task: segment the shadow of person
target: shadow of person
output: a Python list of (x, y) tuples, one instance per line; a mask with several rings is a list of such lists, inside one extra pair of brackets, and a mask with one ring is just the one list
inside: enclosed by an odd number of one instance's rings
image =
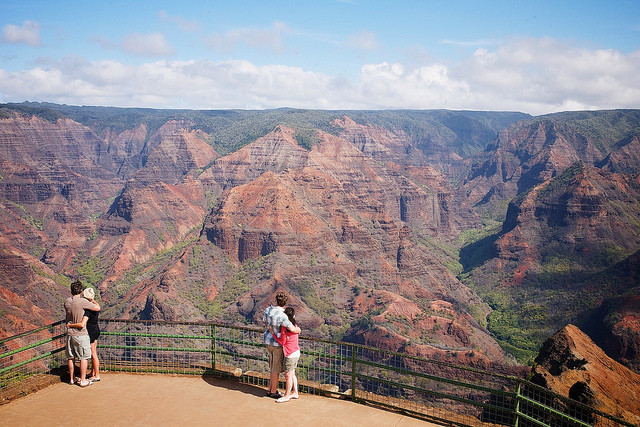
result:
[[(63, 365), (65, 366), (56, 367), (51, 369), (49, 373), (49, 374), (60, 378), (60, 382), (69, 382), (70, 380), (70, 374), (67, 365)], [(79, 368), (76, 364), (75, 371), (79, 373)]]
[(256, 385), (240, 383), (237, 379), (229, 378), (230, 379), (225, 378), (215, 377), (209, 374), (205, 374), (201, 376), (205, 382), (212, 386), (224, 388), (230, 390), (234, 390), (239, 391), (246, 394), (253, 395), (259, 397), (266, 397), (266, 388)]

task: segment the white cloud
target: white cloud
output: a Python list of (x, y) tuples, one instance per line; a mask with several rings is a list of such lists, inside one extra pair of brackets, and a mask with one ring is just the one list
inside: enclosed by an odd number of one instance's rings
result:
[(269, 108), (277, 106), (306, 106), (310, 101), (319, 108), (329, 108), (333, 105), (323, 99), (326, 88), (331, 86), (331, 77), (322, 74), (305, 71), (299, 68), (276, 65), (260, 67), (246, 61), (160, 61), (134, 66), (127, 66), (111, 61), (83, 62), (73, 58), (67, 58), (59, 63), (20, 72), (0, 71), (0, 97), (2, 102), (19, 102), (25, 100), (40, 100), (77, 105), (101, 105), (164, 108)]
[(151, 57), (162, 57), (172, 55), (174, 51), (173, 47), (169, 44), (163, 34), (159, 33), (145, 34), (133, 33), (128, 35), (122, 40), (121, 47), (127, 52), (136, 55)]
[(280, 52), (283, 48), (283, 36), (291, 31), (284, 22), (276, 21), (271, 28), (256, 28), (252, 27), (238, 28), (222, 33), (215, 33), (206, 38), (206, 43), (210, 48), (227, 53), (234, 51), (237, 47), (242, 45), (256, 49), (266, 49), (275, 52)]
[(356, 34), (354, 34), (348, 37), (347, 44), (357, 49), (366, 51), (373, 50), (378, 48), (379, 44), (376, 37), (374, 33), (367, 31), (363, 30)]
[(41, 44), (40, 35), (40, 26), (37, 22), (31, 21), (24, 21), (22, 27), (10, 24), (3, 26), (2, 35), (0, 41), (5, 43), (24, 44), (32, 46), (38, 46)]
[(565, 110), (588, 109), (640, 108), (640, 81), (636, 78), (640, 66), (640, 51), (625, 55), (617, 51), (580, 48), (549, 39), (513, 40), (494, 50), (478, 49), (474, 54), (458, 64), (447, 64), (431, 61), (419, 66), (387, 62), (363, 65), (357, 78), (352, 80), (284, 65), (259, 66), (248, 61), (158, 61), (132, 66), (113, 61), (90, 61), (76, 57), (68, 57), (55, 62), (41, 62), (38, 68), (12, 72), (0, 70), (0, 102), (46, 101), (79, 105), (96, 105), (207, 109), (236, 108), (269, 108), (288, 107), (330, 109), (436, 109), (513, 110), (539, 114)]
[(459, 108), (468, 102), (470, 96), (468, 84), (464, 81), (452, 79), (449, 74), (449, 70), (444, 64), (433, 64), (406, 71), (402, 64), (392, 64), (384, 63), (375, 65), (366, 65), (361, 69), (360, 92), (372, 101), (377, 102), (376, 108), (414, 108), (418, 109), (441, 108)]
[(637, 78), (637, 73), (640, 68), (640, 52), (624, 55), (618, 51), (597, 49), (593, 50), (577, 47), (548, 38), (519, 40), (503, 45), (493, 52), (480, 50), (457, 68), (456, 75), (469, 83), (474, 93), (480, 95), (485, 104), (499, 104), (502, 98), (502, 105), (518, 105), (526, 111), (533, 108), (535, 113), (561, 110), (568, 105), (585, 109), (602, 108), (640, 108), (640, 84)]

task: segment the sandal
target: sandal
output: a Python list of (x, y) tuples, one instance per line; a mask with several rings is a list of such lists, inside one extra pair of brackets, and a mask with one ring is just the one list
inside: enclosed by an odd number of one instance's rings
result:
[(276, 400), (277, 403), (281, 403), (288, 402), (291, 398), (291, 396), (282, 396)]
[(283, 397), (283, 394), (278, 391), (277, 391), (273, 393), (269, 392), (267, 393), (267, 397), (274, 398), (278, 399), (279, 398)]
[(100, 381), (101, 378), (99, 377), (90, 377), (88, 380), (92, 382), (96, 382)]
[(92, 383), (92, 381), (88, 380), (83, 380), (85, 381), (81, 381), (77, 382), (78, 386), (83, 387), (83, 388), (86, 387), (90, 386)]

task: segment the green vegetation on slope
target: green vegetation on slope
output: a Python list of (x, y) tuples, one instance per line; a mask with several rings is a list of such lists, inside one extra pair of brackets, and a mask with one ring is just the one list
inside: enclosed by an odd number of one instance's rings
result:
[(358, 123), (379, 126), (394, 132), (405, 131), (421, 150), (429, 150), (434, 141), (461, 155), (469, 155), (480, 151), (493, 142), (498, 132), (507, 126), (530, 116), (522, 113), (512, 112), (457, 111), (445, 110), (387, 110), (373, 111), (351, 110), (311, 110), (287, 108), (264, 110), (193, 110), (75, 106), (46, 103), (28, 102), (20, 104), (0, 104), (0, 112), (12, 110), (51, 118), (68, 117), (91, 128), (98, 134), (107, 128), (117, 133), (146, 124), (149, 136), (169, 120), (182, 120), (190, 122), (210, 136), (210, 144), (222, 155), (233, 152), (271, 131), (278, 125), (289, 126), (302, 133), (299, 142), (308, 150), (315, 141), (304, 133), (315, 129), (335, 135), (340, 131), (333, 124), (333, 120), (347, 116)]

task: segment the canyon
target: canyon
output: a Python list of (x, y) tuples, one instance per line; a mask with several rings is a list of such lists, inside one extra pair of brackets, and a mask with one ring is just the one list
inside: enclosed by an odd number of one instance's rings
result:
[(317, 111), (288, 109), (257, 111), (206, 111), (126, 109), (27, 103), (0, 105), (0, 336), (8, 336), (60, 319), (70, 282), (76, 278), (97, 289), (106, 317), (220, 322), (260, 326), (262, 313), (279, 289), (288, 292), (305, 335), (360, 343), (455, 363), (516, 373), (523, 373), (547, 338), (568, 324), (575, 324), (611, 357), (632, 370), (640, 369), (640, 291), (637, 272), (640, 243), (640, 110), (625, 110), (557, 113), (535, 118), (521, 113), (457, 111)]

